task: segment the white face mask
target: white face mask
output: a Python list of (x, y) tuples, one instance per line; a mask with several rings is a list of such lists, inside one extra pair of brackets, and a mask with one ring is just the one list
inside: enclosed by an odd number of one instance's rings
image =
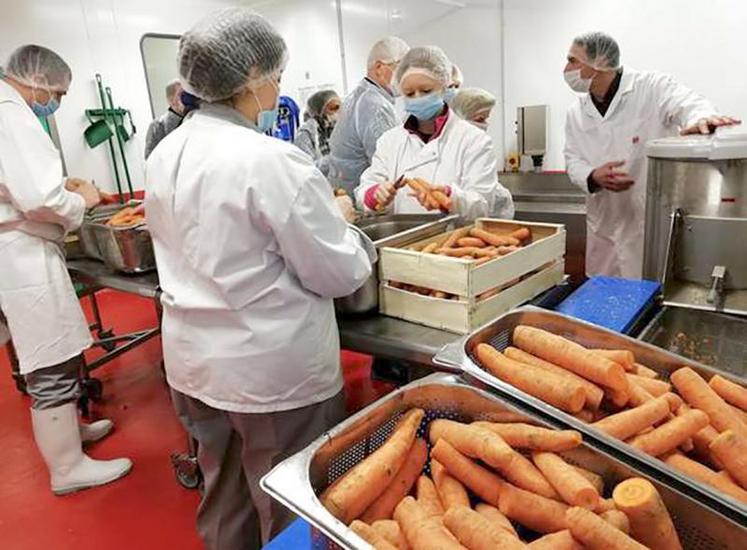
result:
[(581, 69), (577, 69), (564, 72), (564, 78), (569, 87), (574, 91), (580, 93), (588, 93), (591, 87), (593, 78), (586, 79), (581, 77)]
[(483, 122), (479, 121), (470, 121), (473, 125), (485, 131), (489, 130), (488, 129), (488, 122), (486, 121)]

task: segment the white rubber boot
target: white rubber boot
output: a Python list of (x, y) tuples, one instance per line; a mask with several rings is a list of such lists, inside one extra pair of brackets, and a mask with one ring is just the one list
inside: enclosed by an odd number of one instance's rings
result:
[(114, 425), (112, 421), (108, 419), (103, 419), (96, 421), (89, 424), (79, 423), (79, 428), (81, 440), (84, 445), (87, 443), (92, 443), (101, 440), (112, 432)]
[(132, 462), (126, 458), (103, 461), (94, 460), (85, 455), (82, 450), (76, 403), (69, 403), (58, 407), (42, 410), (31, 409), (32, 423), (36, 443), (48, 467), (50, 473), (52, 493), (62, 495), (84, 489), (109, 483), (127, 474), (132, 467)]

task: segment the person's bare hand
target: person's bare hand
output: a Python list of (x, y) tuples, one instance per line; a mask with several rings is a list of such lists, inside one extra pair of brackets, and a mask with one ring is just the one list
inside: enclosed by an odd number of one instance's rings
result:
[(414, 190), (409, 195), (417, 199), (422, 207), (429, 211), (440, 210), (442, 206), (434, 196), (434, 192), (440, 192), (445, 195), (447, 194), (445, 186), (429, 186), (427, 190)]
[(697, 122), (688, 127), (681, 130), (681, 135), (701, 134), (704, 135), (712, 134), (718, 127), (725, 126), (729, 126), (741, 124), (741, 120), (735, 118), (723, 116), (713, 116), (699, 119)]
[(86, 209), (92, 208), (98, 205), (101, 201), (98, 189), (90, 182), (83, 180), (79, 180), (79, 184), (71, 191), (83, 197), (85, 201)]
[(382, 183), (384, 184), (379, 184), (374, 194), (377, 209), (383, 209), (390, 205), (396, 196), (396, 189), (392, 183)]
[(356, 215), (353, 203), (349, 196), (345, 195), (346, 196), (341, 196), (335, 197), (335, 202), (337, 205), (344, 218), (348, 223), (352, 223), (355, 221)]
[(629, 189), (636, 181), (626, 172), (618, 169), (625, 164), (624, 161), (612, 161), (604, 164), (593, 171), (591, 175), (593, 182), (605, 189), (615, 192), (620, 192)]
[(64, 184), (66, 190), (70, 192), (74, 192), (79, 188), (81, 184), (88, 183), (84, 180), (79, 178), (66, 178)]

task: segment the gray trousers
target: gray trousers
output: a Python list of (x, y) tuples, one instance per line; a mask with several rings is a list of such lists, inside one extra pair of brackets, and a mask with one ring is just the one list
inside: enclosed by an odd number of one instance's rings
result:
[(259, 485), (260, 478), (285, 458), (302, 449), (313, 440), (345, 417), (343, 391), (323, 402), (298, 409), (262, 414), (234, 413), (215, 409), (196, 399), (172, 390), (172, 397), (175, 409), (184, 427), (198, 443), (198, 462), (204, 478), (204, 491), (197, 513), (197, 529), (208, 550), (257, 550), (290, 523), (293, 514), (263, 492)]
[(57, 407), (78, 399), (81, 393), (79, 380), (83, 364), (83, 356), (79, 355), (61, 364), (36, 370), (25, 375), (27, 393), (32, 397), (32, 408), (38, 410)]

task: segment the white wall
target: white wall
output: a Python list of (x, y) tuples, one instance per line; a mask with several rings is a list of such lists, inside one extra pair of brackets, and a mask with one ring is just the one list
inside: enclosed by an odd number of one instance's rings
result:
[(746, 118), (747, 74), (741, 64), (742, 52), (747, 51), (747, 35), (743, 29), (747, 17), (747, 3), (740, 0), (567, 0), (505, 0), (505, 48), (506, 124), (507, 146), (516, 148), (513, 122), (517, 105), (546, 104), (550, 105), (548, 153), (545, 169), (563, 169), (562, 149), (564, 141), (563, 130), (565, 111), (575, 98), (562, 79), (562, 72), (569, 45), (575, 35), (592, 30), (601, 30), (612, 34), (620, 44), (623, 65), (642, 70), (655, 70), (665, 72), (709, 98), (725, 113)]

